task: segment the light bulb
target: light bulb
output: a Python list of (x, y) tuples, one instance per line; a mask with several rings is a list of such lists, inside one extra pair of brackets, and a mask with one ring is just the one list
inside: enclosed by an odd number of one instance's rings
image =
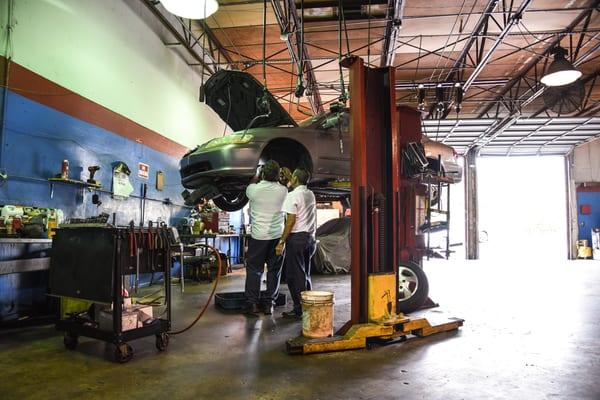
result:
[(218, 9), (219, 6), (217, 0), (161, 0), (162, 5), (171, 13), (177, 16), (189, 19), (204, 19), (215, 13)]

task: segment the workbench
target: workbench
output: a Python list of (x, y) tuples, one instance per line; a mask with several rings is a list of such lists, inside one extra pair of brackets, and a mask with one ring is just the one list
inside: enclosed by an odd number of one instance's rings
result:
[(58, 311), (58, 306), (56, 301), (47, 297), (48, 287), (48, 272), (50, 265), (50, 255), (52, 244), (52, 239), (6, 238), (0, 238), (0, 326), (16, 327), (34, 323), (43, 323), (50, 322), (55, 319)]

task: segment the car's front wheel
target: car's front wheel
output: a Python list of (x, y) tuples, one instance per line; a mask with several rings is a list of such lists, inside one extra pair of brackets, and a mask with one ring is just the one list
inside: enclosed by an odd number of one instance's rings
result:
[(220, 209), (224, 211), (230, 212), (237, 211), (241, 209), (248, 203), (248, 199), (244, 191), (238, 192), (232, 192), (222, 193), (218, 196), (212, 199), (215, 205)]
[(409, 313), (417, 310), (425, 303), (428, 297), (429, 287), (427, 277), (420, 266), (413, 262), (400, 262), (398, 268), (397, 274), (398, 280), (398, 285), (397, 308), (398, 312)]

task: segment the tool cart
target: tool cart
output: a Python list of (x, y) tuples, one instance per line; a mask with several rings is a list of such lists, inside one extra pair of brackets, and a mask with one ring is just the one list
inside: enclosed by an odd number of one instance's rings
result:
[[(122, 363), (129, 361), (133, 356), (133, 349), (128, 342), (139, 338), (156, 335), (156, 348), (162, 352), (168, 347), (171, 322), (171, 291), (170, 282), (171, 260), (171, 248), (178, 244), (177, 232), (165, 226), (153, 227), (115, 227), (105, 224), (77, 224), (58, 228), (54, 238), (50, 272), (50, 295), (90, 301), (90, 306), (87, 312), (72, 315), (57, 322), (56, 328), (64, 333), (64, 347), (73, 350), (77, 347), (79, 336), (92, 337), (115, 345), (115, 360)], [(136, 293), (139, 289), (141, 275), (163, 273), (165, 311), (154, 318), (151, 306), (131, 305), (127, 295), (127, 287)]]

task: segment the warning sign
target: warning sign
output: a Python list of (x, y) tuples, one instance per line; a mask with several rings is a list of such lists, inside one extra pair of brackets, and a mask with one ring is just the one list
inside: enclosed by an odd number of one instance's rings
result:
[(149, 165), (144, 163), (140, 163), (142, 162), (138, 163), (138, 176), (141, 178), (148, 179), (149, 177)]

